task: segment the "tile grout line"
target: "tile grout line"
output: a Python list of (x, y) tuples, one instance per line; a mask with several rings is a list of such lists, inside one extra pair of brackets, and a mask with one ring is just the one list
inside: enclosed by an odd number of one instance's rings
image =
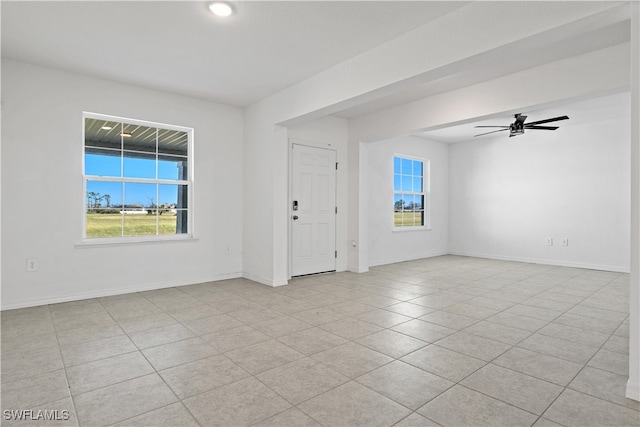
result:
[(49, 315), (54, 329), (54, 333), (56, 338), (57, 346), (65, 376), (66, 386), (67, 384), (67, 390), (75, 416), (75, 423), (76, 427), (80, 427), (80, 417), (76, 408), (75, 400), (73, 395), (71, 391), (71, 387), (68, 374), (67, 369), (60, 344), (56, 325), (52, 315), (51, 310), (50, 304), (47, 305)]

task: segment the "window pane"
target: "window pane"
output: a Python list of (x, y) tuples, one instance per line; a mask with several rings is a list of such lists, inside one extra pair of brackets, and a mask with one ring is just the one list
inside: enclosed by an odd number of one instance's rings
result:
[(122, 215), (118, 210), (110, 209), (96, 209), (86, 212), (86, 238), (122, 237)]
[(412, 188), (412, 178), (411, 176), (403, 175), (402, 178), (402, 191), (410, 192), (413, 191)]
[(158, 129), (158, 153), (161, 154), (177, 155), (186, 157), (188, 154), (188, 136), (187, 132), (163, 129)]
[(401, 176), (396, 174), (395, 176), (394, 174), (394, 191), (401, 191), (402, 189), (401, 180)]
[(423, 162), (421, 161), (415, 161), (414, 159), (413, 164), (413, 175), (417, 177), (422, 177), (423, 175)]
[(424, 196), (418, 195), (416, 195), (414, 201), (416, 210), (424, 210)]
[(123, 123), (122, 141), (124, 150), (149, 152), (154, 154), (156, 151), (156, 129), (157, 128)]
[(414, 213), (412, 212), (403, 212), (403, 226), (414, 226)]
[(176, 234), (177, 211), (174, 209), (166, 211), (161, 210), (158, 219), (158, 234)]
[(121, 175), (121, 151), (92, 148), (89, 147), (85, 149), (85, 175), (101, 176), (120, 177)]
[(406, 211), (407, 207), (411, 202), (408, 195), (406, 194), (401, 194), (402, 200), (402, 209)]
[(155, 154), (147, 153), (134, 153), (125, 151), (123, 154), (124, 156), (124, 177), (133, 178), (144, 178), (155, 179), (156, 175), (156, 163)]
[(122, 203), (122, 184), (115, 182), (96, 181), (88, 180), (86, 184), (86, 201), (87, 205), (86, 218), (86, 235), (88, 238), (105, 237), (120, 237), (122, 234), (122, 216), (120, 211)]
[(159, 184), (159, 207), (167, 209), (180, 209), (187, 208), (188, 198), (188, 194), (187, 192), (188, 186), (186, 185)]
[(124, 224), (123, 231), (125, 236), (132, 236), (157, 235), (157, 210), (152, 209), (147, 212), (138, 213), (140, 212), (129, 212), (124, 215)]
[(423, 181), (422, 177), (414, 177), (413, 180), (413, 191), (416, 192), (422, 192), (423, 190)]
[(157, 193), (156, 195), (157, 185), (155, 184), (133, 183), (125, 183), (125, 207), (127, 211), (140, 211), (144, 212), (149, 209), (155, 209), (156, 205), (156, 201)]
[(395, 211), (399, 211), (403, 209), (404, 203), (403, 197), (402, 194), (394, 194), (394, 209)]
[(401, 174), (401, 158), (397, 157), (394, 157), (394, 174)]
[(121, 148), (121, 140), (122, 124), (117, 122), (89, 118), (85, 118), (85, 147), (99, 147), (120, 150)]
[(188, 180), (187, 167), (187, 157), (179, 157), (159, 155), (158, 162), (158, 179), (179, 180)]
[(405, 210), (413, 210), (415, 205), (414, 198), (416, 197), (413, 195), (406, 195), (404, 196), (405, 200)]
[(401, 173), (405, 175), (411, 175), (412, 173), (412, 160), (408, 159), (402, 159), (402, 169)]
[(109, 208), (120, 209), (122, 205), (122, 184), (118, 182), (112, 182), (88, 180), (86, 186), (86, 193), (85, 198), (87, 205), (87, 209)]

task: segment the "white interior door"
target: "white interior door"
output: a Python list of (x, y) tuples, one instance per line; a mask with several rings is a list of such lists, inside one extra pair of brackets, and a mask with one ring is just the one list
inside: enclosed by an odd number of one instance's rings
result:
[(336, 152), (332, 150), (292, 144), (292, 171), (290, 216), (291, 224), (291, 275), (296, 276), (336, 270), (336, 230)]

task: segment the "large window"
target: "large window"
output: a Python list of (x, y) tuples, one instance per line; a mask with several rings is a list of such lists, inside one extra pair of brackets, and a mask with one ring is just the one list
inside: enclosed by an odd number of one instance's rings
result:
[(185, 237), (191, 235), (192, 180), (191, 175), (192, 129), (84, 113), (84, 239), (109, 239), (138, 238), (133, 240), (167, 238), (171, 236)]
[(402, 156), (394, 156), (393, 176), (394, 184), (394, 215), (393, 224), (394, 228), (419, 227), (429, 227), (429, 222), (428, 208), (429, 198), (428, 186), (429, 184), (429, 160)]

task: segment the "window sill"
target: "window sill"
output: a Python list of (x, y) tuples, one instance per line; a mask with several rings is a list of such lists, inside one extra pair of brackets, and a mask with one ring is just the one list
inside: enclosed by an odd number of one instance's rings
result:
[(84, 239), (81, 242), (74, 245), (77, 248), (115, 247), (121, 247), (135, 245), (163, 244), (168, 243), (186, 243), (199, 241), (199, 240), (191, 235), (181, 235), (179, 236), (161, 236), (139, 237), (102, 238)]
[(402, 232), (421, 231), (429, 231), (433, 228), (425, 226), (424, 226), (417, 226), (413, 227), (393, 227), (392, 232)]

